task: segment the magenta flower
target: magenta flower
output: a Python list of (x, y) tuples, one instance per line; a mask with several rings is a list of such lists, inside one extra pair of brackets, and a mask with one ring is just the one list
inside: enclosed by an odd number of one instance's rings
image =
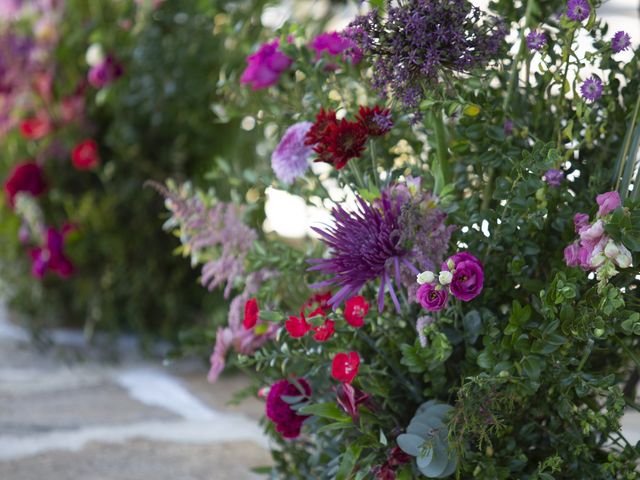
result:
[(616, 209), (621, 206), (621, 197), (617, 191), (610, 191), (596, 196), (596, 200), (599, 206), (598, 216), (604, 216), (610, 213)]
[(66, 256), (64, 250), (64, 235), (71, 230), (71, 227), (63, 227), (62, 231), (58, 231), (54, 228), (48, 228), (46, 234), (46, 240), (44, 245), (31, 249), (30, 253), (32, 260), (32, 274), (36, 277), (42, 279), (49, 270), (62, 278), (67, 278), (74, 272), (74, 267), (72, 263)]
[(574, 242), (564, 248), (564, 259), (567, 266), (571, 267), (575, 267), (581, 265), (580, 258), (580, 246), (578, 242)]
[(631, 45), (631, 39), (628, 33), (621, 31), (616, 32), (611, 41), (611, 46), (613, 53), (618, 53), (622, 51), (627, 50)]
[(545, 33), (541, 31), (533, 30), (526, 37), (526, 43), (527, 47), (531, 50), (539, 50), (545, 45), (547, 41)]
[(370, 395), (354, 387), (349, 383), (341, 383), (336, 389), (336, 399), (339, 406), (356, 421), (359, 417), (358, 405), (369, 403), (368, 402)]
[(483, 288), (484, 275), (482, 263), (474, 256), (466, 252), (462, 252), (453, 256), (447, 261), (452, 260), (454, 264), (452, 281), (449, 286), (451, 293), (457, 298), (465, 302), (473, 299), (479, 295)]
[[(308, 383), (305, 379), (300, 378), (296, 380), (297, 385), (286, 380), (280, 380), (271, 386), (266, 401), (266, 416), (275, 423), (277, 431), (285, 438), (293, 439), (299, 436), (302, 425), (308, 416), (299, 415), (291, 406), (295, 404), (300, 403), (310, 397), (311, 393), (311, 389)], [(291, 400), (299, 398), (298, 402)]]
[(603, 88), (603, 84), (600, 78), (594, 75), (593, 75), (582, 83), (580, 87), (581, 94), (584, 99), (590, 102), (593, 102), (597, 100), (602, 96)]
[(434, 283), (427, 283), (420, 286), (417, 291), (416, 296), (417, 301), (421, 304), (421, 306), (429, 311), (434, 312), (442, 310), (446, 305), (448, 298), (448, 290), (441, 288)]
[(587, 226), (589, 223), (589, 217), (587, 214), (581, 213), (576, 213), (573, 219), (575, 232), (578, 233), (582, 228)]
[(308, 161), (313, 152), (313, 145), (305, 145), (305, 136), (313, 124), (310, 122), (300, 122), (290, 126), (286, 131), (272, 155), (271, 160), (272, 168), (277, 178), (284, 184), (292, 184), (296, 178), (303, 176), (308, 167)]
[(588, 0), (569, 0), (567, 3), (567, 10), (566, 14), (569, 19), (579, 22), (581, 22), (589, 17), (590, 13), (590, 6)]
[(20, 193), (27, 193), (33, 197), (37, 197), (43, 193), (47, 187), (42, 168), (37, 163), (28, 161), (16, 165), (11, 171), (4, 185), (4, 188), (8, 203), (11, 207), (15, 207), (15, 197)]
[(122, 76), (124, 70), (121, 64), (117, 61), (113, 55), (108, 55), (102, 62), (92, 67), (88, 74), (88, 80), (91, 85), (96, 88), (102, 88), (113, 82)]
[(362, 52), (353, 40), (346, 38), (340, 33), (335, 31), (321, 34), (314, 38), (309, 47), (316, 52), (316, 60), (320, 59), (323, 52), (327, 52), (329, 55), (336, 56), (344, 53), (343, 59), (351, 61), (352, 64), (356, 64), (362, 59)]
[(555, 169), (549, 169), (544, 175), (544, 179), (549, 186), (554, 187), (560, 187), (563, 179), (564, 179), (564, 174), (561, 170)]
[(277, 82), (280, 76), (291, 65), (292, 60), (278, 49), (280, 39), (276, 39), (271, 42), (263, 44), (256, 53), (250, 55), (246, 58), (247, 66), (239, 81), (244, 84), (251, 84), (253, 90), (263, 89), (273, 85)]

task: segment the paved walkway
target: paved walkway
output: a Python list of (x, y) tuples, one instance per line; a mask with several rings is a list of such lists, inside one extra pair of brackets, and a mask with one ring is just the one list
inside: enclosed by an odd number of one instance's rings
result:
[(248, 384), (241, 376), (223, 378), (216, 386), (206, 383), (206, 371), (200, 362), (183, 362), (167, 367), (144, 361), (129, 353), (120, 364), (108, 363), (85, 349), (78, 333), (58, 332), (56, 346), (43, 352), (32, 345), (23, 331), (6, 322), (0, 313), (0, 480), (149, 480), (239, 480), (263, 478), (251, 473), (249, 468), (270, 464), (266, 440), (258, 424), (264, 405), (257, 401), (246, 401), (239, 408), (226, 405), (235, 392)]

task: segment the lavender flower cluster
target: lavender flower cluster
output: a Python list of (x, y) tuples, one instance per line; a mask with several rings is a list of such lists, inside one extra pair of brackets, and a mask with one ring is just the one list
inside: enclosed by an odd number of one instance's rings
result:
[(466, 0), (408, 0), (395, 7), (389, 8), (387, 16), (383, 17), (375, 10), (356, 18), (345, 31), (345, 35), (354, 41), (363, 52), (373, 63), (373, 86), (384, 95), (392, 94), (409, 110), (415, 110), (424, 96), (425, 88), (438, 82), (440, 76), (448, 72), (461, 73), (484, 65), (499, 51), (508, 30), (501, 19), (484, 14)]

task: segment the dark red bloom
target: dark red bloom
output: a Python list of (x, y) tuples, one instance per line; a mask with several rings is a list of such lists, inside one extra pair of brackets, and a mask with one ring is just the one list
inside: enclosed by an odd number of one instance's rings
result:
[(34, 197), (37, 197), (45, 191), (47, 187), (43, 174), (42, 168), (34, 162), (24, 162), (15, 166), (5, 182), (4, 187), (8, 202), (12, 208), (15, 204), (15, 196), (21, 192), (28, 193)]
[(31, 249), (30, 253), (32, 260), (32, 274), (38, 278), (43, 278), (46, 273), (50, 271), (63, 278), (69, 277), (74, 272), (74, 266), (64, 253), (64, 237), (66, 232), (71, 229), (63, 228), (60, 232), (53, 228), (47, 228), (46, 241), (43, 246)]
[(366, 301), (363, 296), (354, 296), (345, 302), (344, 316), (347, 322), (352, 326), (358, 328), (364, 326), (364, 318), (367, 314), (369, 309), (369, 305)]
[(304, 336), (312, 327), (306, 320), (304, 312), (300, 312), (300, 317), (290, 316), (288, 320), (285, 323), (285, 327), (289, 334), (294, 338), (299, 338)]
[(311, 389), (307, 381), (301, 378), (296, 381), (297, 385), (286, 380), (281, 380), (272, 385), (269, 391), (266, 402), (266, 416), (276, 424), (276, 429), (285, 438), (295, 438), (299, 436), (302, 424), (308, 416), (299, 415), (291, 406), (306, 400), (311, 394)]
[(27, 119), (20, 124), (20, 132), (26, 139), (35, 140), (41, 139), (51, 131), (51, 123), (46, 117), (38, 116)]
[(314, 335), (314, 339), (319, 342), (325, 342), (334, 334), (335, 330), (335, 322), (327, 319), (323, 324), (317, 327), (313, 327)]
[(354, 387), (348, 383), (341, 383), (336, 389), (336, 399), (339, 406), (356, 421), (359, 416), (358, 406), (367, 402), (370, 397), (370, 395)]
[(244, 329), (248, 330), (252, 329), (256, 324), (258, 320), (259, 314), (259, 307), (256, 298), (250, 298), (245, 304), (243, 323)]
[(76, 145), (72, 152), (72, 162), (75, 168), (79, 170), (89, 170), (97, 167), (100, 163), (100, 157), (98, 151), (98, 146), (96, 142), (90, 138)]
[(332, 377), (340, 382), (351, 383), (357, 374), (358, 372), (360, 362), (360, 358), (357, 352), (351, 352), (347, 353), (339, 352), (334, 358), (332, 364)]
[(321, 106), (320, 112), (317, 115), (316, 120), (305, 136), (305, 145), (313, 145), (322, 141), (330, 125), (333, 125), (337, 123), (336, 112), (332, 110), (325, 111)]
[(366, 130), (367, 134), (371, 136), (381, 136), (389, 132), (393, 126), (393, 121), (391, 117), (389, 109), (382, 109), (377, 105), (373, 108), (365, 106), (360, 106), (358, 115), (356, 117), (360, 123)]

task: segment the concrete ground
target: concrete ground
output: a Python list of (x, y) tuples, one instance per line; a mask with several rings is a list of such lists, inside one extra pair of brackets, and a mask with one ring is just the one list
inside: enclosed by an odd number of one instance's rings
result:
[(35, 349), (23, 331), (8, 323), (0, 313), (0, 480), (39, 480), (45, 478), (53, 480), (245, 480), (263, 478), (250, 472), (251, 467), (269, 465), (268, 443), (258, 424), (263, 408), (262, 401), (248, 400), (236, 408), (226, 405), (234, 393), (249, 384), (242, 376), (223, 377), (215, 386), (206, 383), (206, 370), (200, 362), (183, 362), (167, 367), (142, 360), (131, 353), (119, 364), (107, 363), (84, 352), (79, 335), (66, 333), (57, 336), (61, 343), (46, 351)]

